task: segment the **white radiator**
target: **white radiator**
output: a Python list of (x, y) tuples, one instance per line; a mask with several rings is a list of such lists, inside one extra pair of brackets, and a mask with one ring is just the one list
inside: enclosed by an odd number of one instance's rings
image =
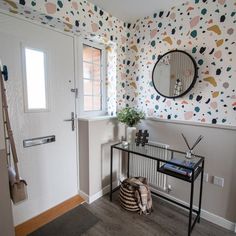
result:
[[(154, 188), (164, 191), (166, 191), (168, 187), (167, 184), (167, 176), (161, 173), (157, 172), (157, 161), (139, 156), (140, 155), (130, 154), (130, 176), (135, 177), (140, 177), (138, 176), (146, 177), (149, 184)], [(169, 146), (170, 145), (159, 143), (149, 143), (161, 147), (165, 149), (161, 149), (155, 148), (155, 155), (160, 158), (163, 159), (167, 160), (168, 156), (168, 151), (166, 150)]]

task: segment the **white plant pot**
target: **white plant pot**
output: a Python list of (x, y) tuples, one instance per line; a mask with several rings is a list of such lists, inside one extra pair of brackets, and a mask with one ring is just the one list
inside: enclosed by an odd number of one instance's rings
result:
[(126, 132), (126, 141), (129, 143), (131, 143), (135, 141), (137, 129), (136, 127), (127, 127)]

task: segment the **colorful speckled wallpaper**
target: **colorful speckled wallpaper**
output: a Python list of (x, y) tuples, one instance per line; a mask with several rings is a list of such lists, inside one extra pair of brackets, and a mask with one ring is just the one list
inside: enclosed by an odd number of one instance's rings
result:
[[(72, 0), (64, 1), (49, 0), (39, 1), (21, 1), (5, 0), (0, 2), (0, 8), (55, 27), (72, 32), (77, 32), (107, 45), (108, 53), (108, 73), (107, 77), (108, 95), (108, 109), (110, 114), (115, 114), (116, 110), (128, 105), (135, 106), (143, 110), (150, 116), (166, 119), (230, 125), (236, 125), (236, 15), (236, 0), (193, 0), (167, 10), (158, 12), (143, 19), (138, 20), (135, 24), (127, 24), (105, 12), (92, 4), (85, 1)], [(159, 55), (174, 49), (185, 50), (195, 58), (198, 66), (198, 77), (197, 82), (193, 89), (182, 98), (174, 99), (166, 99), (157, 94), (153, 87), (151, 78), (152, 70)]]
[[(129, 60), (126, 61), (127, 68), (123, 85), (129, 91), (124, 95), (129, 105), (135, 103), (137, 107), (142, 108), (150, 116), (166, 119), (192, 121), (206, 123), (236, 125), (236, 16), (236, 1), (228, 0), (203, 1), (195, 0), (169, 10), (160, 12), (153, 15), (137, 21), (135, 25), (131, 26), (131, 33), (129, 39)], [(196, 85), (188, 94), (181, 98), (175, 99), (166, 99), (157, 94), (153, 87), (151, 78), (153, 69), (158, 56), (163, 54), (168, 51), (174, 49), (179, 49), (189, 52), (195, 59), (198, 66), (198, 77)]]

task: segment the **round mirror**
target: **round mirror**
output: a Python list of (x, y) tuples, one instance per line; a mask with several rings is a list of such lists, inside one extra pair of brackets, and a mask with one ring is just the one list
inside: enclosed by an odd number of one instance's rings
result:
[(197, 66), (195, 60), (188, 53), (178, 50), (170, 51), (159, 57), (157, 62), (154, 67), (152, 75), (152, 80), (154, 87), (159, 94), (165, 97), (170, 98), (176, 98), (182, 96), (191, 90), (195, 83), (197, 78)]

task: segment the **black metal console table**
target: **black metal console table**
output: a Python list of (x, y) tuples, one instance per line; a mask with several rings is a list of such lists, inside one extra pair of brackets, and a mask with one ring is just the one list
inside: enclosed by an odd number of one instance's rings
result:
[[(203, 181), (204, 169), (204, 157), (196, 155), (193, 155), (191, 159), (186, 159), (186, 153), (179, 151), (170, 149), (166, 149), (162, 147), (156, 145), (148, 144), (143, 147), (142, 146), (138, 146), (134, 143), (132, 143), (127, 146), (123, 146), (122, 143), (118, 143), (111, 146), (110, 169), (110, 201), (112, 201), (112, 193), (116, 191), (119, 187), (119, 186), (113, 189), (112, 184), (113, 162), (113, 153), (114, 149), (115, 149), (128, 153), (128, 158), (127, 177), (129, 177), (130, 163), (130, 154), (133, 154), (157, 161), (157, 171), (164, 174), (177, 178), (190, 183), (191, 185), (190, 198), (190, 202), (188, 206), (187, 206), (172, 199), (155, 192), (151, 193), (155, 195), (189, 210), (188, 236), (190, 236), (196, 222), (200, 223), (201, 206), (202, 198)], [(195, 181), (200, 174), (201, 176), (200, 185), (199, 202), (198, 209), (193, 209), (194, 185)], [(165, 169), (164, 166), (166, 163), (170, 164), (190, 170), (190, 175), (185, 175), (181, 174)], [(192, 162), (192, 166), (185, 165), (182, 163), (188, 163), (188, 161)], [(160, 153), (163, 153), (163, 148), (165, 151), (165, 155), (160, 155)], [(181, 164), (175, 163), (177, 158)], [(192, 220), (193, 214), (194, 214), (196, 219)], [(162, 152), (159, 150), (162, 149)]]

